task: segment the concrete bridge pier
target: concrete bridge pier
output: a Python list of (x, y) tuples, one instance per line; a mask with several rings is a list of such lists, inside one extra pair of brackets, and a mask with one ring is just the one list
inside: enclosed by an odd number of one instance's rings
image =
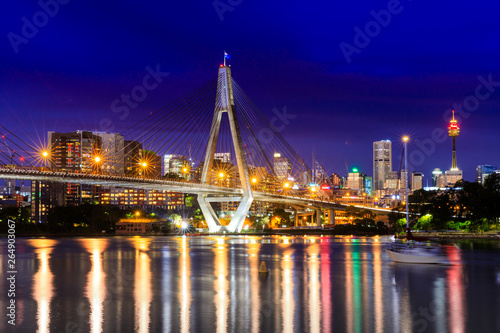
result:
[(316, 209), (316, 224), (318, 228), (321, 228), (322, 227), (321, 220), (321, 209)]

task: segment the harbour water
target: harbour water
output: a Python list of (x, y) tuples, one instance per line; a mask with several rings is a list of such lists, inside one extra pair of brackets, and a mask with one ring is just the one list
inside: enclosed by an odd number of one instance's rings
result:
[[(18, 238), (16, 242), (15, 327), (8, 323), (9, 289), (10, 283), (5, 277), (0, 280), (0, 306), (5, 313), (0, 323), (0, 332), (331, 332), (500, 332), (500, 242), (470, 242), (447, 247), (447, 255), (452, 264), (448, 266), (399, 264), (391, 262), (384, 250), (389, 245), (386, 237), (322, 237), (318, 236), (288, 237), (284, 236), (180, 237), (37, 238)], [(7, 239), (1, 239), (0, 246), (2, 276), (7, 276)], [(257, 271), (263, 260), (270, 272), (264, 276)]]

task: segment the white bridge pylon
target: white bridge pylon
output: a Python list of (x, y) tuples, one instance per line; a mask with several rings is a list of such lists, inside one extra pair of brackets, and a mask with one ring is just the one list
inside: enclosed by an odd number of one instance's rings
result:
[(210, 174), (212, 170), (217, 142), (223, 113), (227, 112), (230, 128), (231, 136), (234, 147), (239, 177), (242, 188), (242, 194), (241, 201), (228, 226), (222, 226), (210, 203), (211, 202), (236, 201), (234, 197), (229, 198), (221, 197), (210, 197), (206, 194), (199, 193), (197, 197), (199, 205), (207, 223), (210, 232), (220, 232), (224, 231), (233, 232), (240, 232), (253, 200), (253, 196), (251, 186), (249, 180), (249, 172), (235, 111), (233, 91), (231, 74), (231, 70), (229, 66), (221, 66), (219, 69), (216, 102), (204, 163), (201, 179), (203, 184), (210, 180)]

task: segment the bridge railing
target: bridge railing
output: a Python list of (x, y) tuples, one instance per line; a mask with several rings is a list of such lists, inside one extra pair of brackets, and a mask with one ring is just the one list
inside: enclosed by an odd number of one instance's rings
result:
[[(191, 180), (171, 180), (161, 177), (147, 177), (135, 175), (119, 174), (115, 174), (109, 173), (105, 174), (97, 173), (90, 173), (63, 171), (57, 168), (24, 166), (6, 165), (0, 165), (0, 173), (7, 174), (12, 174), (19, 175), (21, 179), (23, 174), (27, 175), (56, 176), (63, 178), (68, 178), (65, 182), (71, 183), (71, 178), (88, 179), (118, 181), (126, 181), (175, 185), (179, 187), (188, 187), (208, 189), (213, 189), (219, 191), (222, 189), (228, 189), (237, 191), (242, 189), (235, 186), (231, 187), (227, 186), (220, 186), (216, 184), (209, 184)], [(263, 195), (280, 199), (292, 199), (304, 201), (314, 204), (327, 204), (338, 203), (334, 200), (323, 200), (316, 198), (311, 198), (298, 192), (287, 192), (278, 193), (271, 191), (262, 191), (261, 187), (259, 191), (254, 189), (255, 194)]]

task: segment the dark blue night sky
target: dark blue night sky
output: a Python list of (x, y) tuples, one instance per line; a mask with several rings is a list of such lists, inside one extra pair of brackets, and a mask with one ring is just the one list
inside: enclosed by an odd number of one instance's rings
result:
[[(462, 130), (457, 140), (458, 166), (465, 171), (465, 180), (474, 180), (476, 164), (500, 165), (500, 27), (498, 16), (500, 5), (497, 1), (430, 1), (426, 0), (376, 1), (252, 1), (248, 0), (192, 1), (103, 1), (59, 0), (58, 8), (54, 7), (55, 0), (42, 0), (53, 17), (38, 14), (43, 8), (35, 1), (17, 0), (3, 4), (0, 24), (2, 37), (0, 45), (0, 103), (2, 124), (22, 135), (45, 135), (46, 130), (69, 131), (80, 129), (98, 129), (102, 118), (109, 118), (118, 132), (214, 77), (225, 50), (229, 53), (234, 78), (264, 113), (271, 114), (271, 109), (287, 107), (288, 113), (298, 115), (287, 126), (284, 135), (302, 156), (310, 162), (312, 149), (327, 171), (346, 174), (345, 160), (349, 166), (357, 166), (368, 175), (372, 175), (372, 142), (381, 139), (393, 140), (393, 168), (397, 170), (402, 146), (400, 139), (403, 134), (410, 134), (412, 139), (409, 151), (415, 169), (429, 176), (433, 168), (449, 169), (451, 165), (451, 139), (430, 143), (436, 128), (446, 130), (449, 108), (463, 109), (457, 116)], [(128, 118), (121, 120), (111, 109), (111, 102), (141, 82), (148, 66), (169, 73)], [(22, 27), (38, 19), (38, 32)]]

